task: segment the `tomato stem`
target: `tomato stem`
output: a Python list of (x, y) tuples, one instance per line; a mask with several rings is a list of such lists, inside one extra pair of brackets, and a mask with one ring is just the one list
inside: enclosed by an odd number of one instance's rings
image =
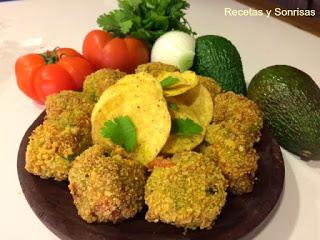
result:
[(51, 64), (53, 64), (60, 60), (60, 59), (57, 53), (57, 49), (60, 47), (57, 47), (52, 50), (54, 51), (50, 51), (48, 50), (44, 53), (39, 54), (45, 61), (45, 63), (46, 65)]

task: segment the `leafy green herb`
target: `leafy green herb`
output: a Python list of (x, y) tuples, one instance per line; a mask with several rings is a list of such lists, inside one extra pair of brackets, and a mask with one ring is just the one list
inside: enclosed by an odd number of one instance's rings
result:
[(185, 10), (189, 8), (189, 3), (185, 0), (118, 0), (119, 9), (112, 11), (107, 14), (101, 14), (97, 20), (98, 25), (104, 30), (110, 32), (116, 36), (122, 36), (129, 35), (146, 41), (151, 47), (155, 40), (165, 33), (172, 30), (179, 30), (191, 34), (195, 34), (192, 30), (189, 24), (185, 18)]
[(177, 83), (178, 81), (179, 83), (179, 79), (171, 76), (169, 76), (167, 77), (161, 81), (160, 82), (160, 86), (161, 84), (162, 88), (167, 88)]
[(127, 116), (122, 116), (115, 118), (114, 121), (109, 120), (105, 122), (103, 127), (101, 128), (101, 132), (102, 136), (106, 138), (110, 138), (112, 142), (123, 147), (129, 152), (133, 151), (136, 147), (137, 143), (136, 129), (131, 119)]
[(174, 103), (169, 103), (168, 105), (171, 110), (178, 111), (179, 109), (178, 105)]
[(178, 118), (176, 118), (172, 120), (172, 124), (171, 133), (179, 135), (186, 137), (192, 137), (192, 136), (197, 134), (201, 134), (202, 130), (203, 130), (202, 127), (189, 118), (184, 119)]

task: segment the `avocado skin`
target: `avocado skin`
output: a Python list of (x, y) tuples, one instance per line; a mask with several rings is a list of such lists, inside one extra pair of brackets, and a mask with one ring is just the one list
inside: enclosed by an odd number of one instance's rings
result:
[(256, 102), (263, 111), (265, 121), (271, 128), (276, 138), (280, 145), (289, 151), (299, 156), (303, 159), (320, 159), (320, 89), (310, 76), (296, 68), (285, 65), (276, 65), (265, 68), (255, 75), (249, 85), (248, 90), (248, 97)]
[(193, 70), (198, 74), (204, 76), (210, 77), (217, 81), (220, 85), (225, 91), (232, 91), (236, 93), (246, 95), (246, 85), (244, 77), (241, 59), (239, 53), (234, 45), (228, 40), (220, 36), (211, 35), (201, 36), (202, 37), (197, 38), (196, 43), (195, 56), (193, 66)]

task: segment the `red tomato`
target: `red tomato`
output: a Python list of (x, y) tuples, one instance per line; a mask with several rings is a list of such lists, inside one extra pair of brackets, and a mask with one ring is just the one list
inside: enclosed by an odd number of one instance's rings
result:
[(118, 69), (125, 72), (130, 73), (134, 72), (135, 68), (139, 65), (145, 63), (149, 61), (149, 51), (147, 45), (141, 40), (132, 37), (128, 37), (122, 38), (116, 37), (114, 38), (110, 33), (100, 30), (94, 30), (89, 32), (85, 38), (83, 44), (83, 55), (97, 68), (109, 68)]
[(82, 88), (83, 82), (86, 76), (94, 71), (95, 69), (91, 63), (81, 56), (83, 55), (70, 48), (59, 48), (52, 51), (40, 54), (33, 53), (24, 55), (18, 58), (15, 65), (15, 71), (18, 87), (29, 97), (38, 102), (43, 104), (47, 96), (53, 93), (57, 93), (63, 90), (79, 90)]
[(69, 73), (64, 69), (57, 64), (48, 64), (50, 65), (45, 65), (40, 68), (37, 72), (35, 76), (34, 81), (35, 90), (40, 101), (40, 102), (44, 103), (47, 96), (54, 93), (58, 92), (62, 90), (76, 90), (77, 88), (75, 83)]

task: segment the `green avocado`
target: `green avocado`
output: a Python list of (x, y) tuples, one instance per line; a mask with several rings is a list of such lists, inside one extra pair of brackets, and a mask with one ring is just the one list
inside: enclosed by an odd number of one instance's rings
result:
[(210, 35), (205, 35), (207, 36), (202, 36), (196, 39), (196, 43), (195, 56), (193, 66), (193, 70), (198, 74), (204, 76), (211, 77), (219, 83), (223, 90), (228, 91), (232, 91), (239, 94), (246, 94), (246, 85), (244, 77), (241, 59), (239, 53), (234, 45), (228, 40), (220, 36)]
[(248, 97), (256, 102), (263, 111), (265, 121), (271, 128), (275, 137), (282, 147), (293, 153), (298, 155), (303, 159), (320, 159), (320, 89), (310, 76), (296, 68), (285, 65), (274, 65), (266, 68), (257, 73), (253, 78), (248, 87)]

